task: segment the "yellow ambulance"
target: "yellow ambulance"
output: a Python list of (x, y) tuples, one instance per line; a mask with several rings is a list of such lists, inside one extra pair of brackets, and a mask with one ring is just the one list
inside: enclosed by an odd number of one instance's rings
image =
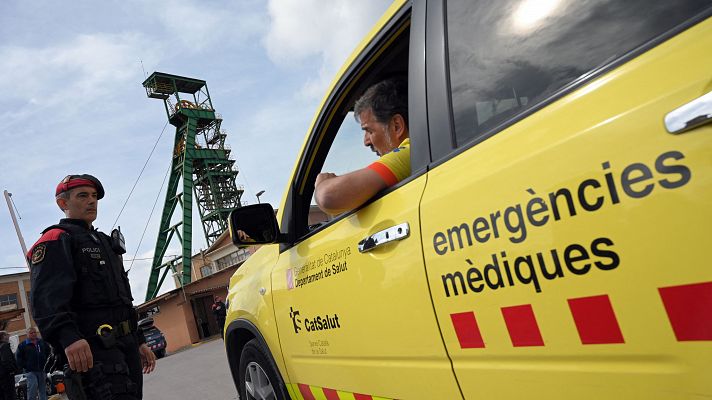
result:
[[(244, 206), (231, 214), (233, 241), (239, 245), (264, 244), (231, 278), (225, 338), (227, 357), (241, 399), (549, 399), (712, 399), (712, 1), (708, 0), (501, 0), (395, 1), (340, 71), (317, 111), (280, 204)], [(411, 176), (382, 192), (357, 209), (315, 222), (314, 181), (320, 171), (342, 172), (362, 168), (372, 160), (353, 115), (354, 102), (371, 84), (393, 76), (407, 77)]]

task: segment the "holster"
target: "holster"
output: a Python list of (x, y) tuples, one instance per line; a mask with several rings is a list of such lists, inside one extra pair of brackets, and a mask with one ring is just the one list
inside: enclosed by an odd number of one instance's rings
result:
[(96, 330), (96, 337), (99, 342), (105, 349), (109, 349), (115, 346), (117, 343), (116, 339), (128, 335), (135, 333), (137, 329), (137, 325), (133, 315), (130, 319), (122, 321), (115, 325), (103, 324)]
[[(112, 396), (110, 384), (106, 380), (103, 371), (103, 363), (95, 363), (94, 366), (85, 373), (81, 373), (71, 370), (66, 364), (64, 368), (64, 376), (65, 392), (69, 400), (83, 400), (108, 399)], [(89, 384), (85, 384), (85, 376), (89, 380)]]
[(64, 378), (65, 392), (69, 400), (87, 400), (87, 396), (84, 390), (81, 373), (76, 372), (71, 370), (68, 365), (65, 365), (63, 370), (64, 374)]

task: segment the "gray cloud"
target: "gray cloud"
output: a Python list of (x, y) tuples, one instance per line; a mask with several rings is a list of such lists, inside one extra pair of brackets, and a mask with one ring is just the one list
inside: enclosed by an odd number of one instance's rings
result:
[[(215, 108), (224, 116), (223, 128), (229, 133), (227, 141), (241, 170), (236, 183), (247, 185), (245, 199), (254, 204), (257, 190), (268, 190), (261, 199), (277, 206), (286, 186), (298, 152), (326, 85), (365, 33), (387, 6), (385, 1), (326, 3), (305, 3), (270, 3), (270, 7), (287, 7), (272, 16), (262, 0), (219, 1), (207, 6), (197, 1), (81, 0), (68, 4), (42, 0), (30, 2), (12, 0), (1, 2), (0, 49), (0, 139), (4, 143), (0, 165), (0, 188), (11, 191), (23, 218), (19, 223), (29, 247), (43, 229), (63, 216), (52, 200), (55, 185), (66, 173), (92, 173), (102, 180), (108, 195), (101, 201), (96, 227), (108, 232), (167, 120), (162, 102), (147, 98), (141, 83), (145, 78), (140, 59), (147, 74), (155, 70), (207, 80)], [(165, 193), (158, 193), (172, 153), (175, 128), (168, 125), (119, 221), (127, 241), (127, 259), (139, 248), (138, 258), (150, 258), (154, 250)], [(0, 246), (3, 268), (24, 265), (7, 211), (0, 211)], [(143, 301), (149, 274), (150, 259), (135, 262), (130, 277), (137, 304)], [(193, 252), (206, 247), (196, 210), (194, 217)], [(338, 18), (338, 23), (321, 22), (317, 27), (304, 25), (305, 14), (311, 8), (315, 19)], [(301, 33), (310, 38), (292, 53), (289, 34)], [(271, 54), (266, 45), (269, 32), (280, 32), (284, 45), (276, 42)], [(157, 195), (159, 201), (140, 247), (138, 243)], [(173, 287), (168, 280), (161, 292)], [(294, 15), (282, 12), (299, 9)], [(0, 270), (4, 274), (21, 270)], [(276, 29), (275, 24), (292, 30)]]
[(326, 2), (315, 0), (270, 0), (268, 6), (271, 24), (264, 41), (270, 59), (279, 65), (288, 65), (292, 63), (316, 59), (318, 73), (316, 77), (312, 77), (303, 85), (301, 94), (307, 98), (320, 98), (338, 70), (357, 45), (391, 3), (383, 0), (367, 0), (356, 2), (345, 0), (338, 0)]

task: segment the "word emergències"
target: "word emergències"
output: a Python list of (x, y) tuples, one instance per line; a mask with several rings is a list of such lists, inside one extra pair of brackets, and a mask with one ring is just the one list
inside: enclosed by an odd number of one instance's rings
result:
[[(479, 268), (469, 257), (465, 260), (469, 266), (464, 272), (456, 271), (442, 274), (443, 287), (446, 297), (456, 296), (470, 292), (478, 293), (487, 288), (494, 290), (517, 284), (532, 285), (536, 292), (541, 292), (540, 277), (550, 280), (563, 278), (567, 272), (576, 275), (584, 275), (596, 268), (603, 271), (611, 271), (621, 264), (620, 256), (614, 251), (614, 241), (606, 237), (594, 238), (588, 245), (573, 243), (560, 250), (552, 249), (531, 254), (513, 256), (511, 262), (504, 250), (490, 255), (490, 260)], [(564, 197), (570, 218), (577, 215), (574, 197), (569, 189), (561, 188), (548, 194), (548, 204), (545, 197), (534, 197), (524, 206), (518, 204), (490, 213), (488, 217), (475, 217), (472, 224), (464, 223), (433, 235), (433, 248), (438, 256), (473, 246), (473, 237), (476, 242), (483, 243), (500, 237), (500, 221), (502, 221), (512, 243), (522, 243), (527, 237), (527, 222), (534, 227), (545, 226), (550, 220), (559, 221), (562, 217), (557, 200)], [(613, 173), (607, 171), (604, 175), (607, 190), (601, 189), (595, 199), (586, 196), (594, 190), (603, 187), (597, 179), (586, 179), (579, 184), (576, 199), (584, 210), (591, 212), (601, 209), (609, 198), (610, 205), (618, 204), (621, 200)], [(649, 195), (655, 188), (652, 170), (643, 163), (632, 163), (623, 169), (619, 177), (620, 186), (628, 197), (640, 199)], [(655, 170), (664, 176), (656, 181), (664, 189), (676, 189), (691, 181), (692, 171), (685, 165), (669, 163), (669, 160), (680, 160), (685, 157), (680, 151), (669, 151), (658, 156), (655, 162)], [(607, 160), (602, 164), (604, 171), (610, 170), (610, 164)], [(525, 220), (523, 209), (527, 211)], [(531, 188), (528, 193), (535, 194)]]
[[(604, 176), (606, 190), (599, 180), (591, 178), (581, 182), (578, 186), (575, 197), (568, 188), (561, 188), (549, 193), (547, 197), (536, 196), (529, 200), (525, 206), (517, 204), (492, 212), (487, 216), (477, 216), (471, 223), (463, 222), (444, 231), (434, 232), (432, 243), (435, 253), (441, 256), (473, 245), (473, 240), (483, 244), (492, 239), (500, 238), (502, 225), (511, 235), (507, 238), (513, 243), (520, 243), (526, 240), (528, 233), (527, 223), (534, 227), (542, 227), (552, 220), (559, 221), (563, 216), (559, 204), (559, 199), (564, 199), (566, 208), (570, 217), (577, 216), (576, 200), (583, 210), (590, 212), (597, 211), (607, 204), (614, 205), (621, 202), (615, 178), (612, 172), (606, 172)], [(643, 163), (632, 163), (623, 169), (619, 177), (620, 186), (628, 197), (640, 199), (651, 194), (655, 186), (651, 169)], [(665, 176), (656, 182), (665, 189), (675, 189), (683, 186), (691, 180), (691, 171), (687, 166), (679, 164), (670, 164), (669, 160), (680, 160), (685, 157), (680, 151), (669, 151), (658, 156), (655, 162), (655, 170)], [(607, 161), (602, 163), (603, 170), (608, 171), (611, 163)], [(529, 187), (528, 193), (535, 196), (535, 191)]]

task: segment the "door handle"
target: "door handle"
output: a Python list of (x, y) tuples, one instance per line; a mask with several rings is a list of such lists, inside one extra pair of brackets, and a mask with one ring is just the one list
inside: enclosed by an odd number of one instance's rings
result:
[(706, 124), (712, 122), (712, 92), (710, 92), (681, 106), (667, 114), (664, 119), (665, 126), (669, 133), (674, 134), (679, 134)]
[(393, 226), (373, 234), (365, 238), (358, 243), (359, 252), (364, 253), (384, 244), (390, 242), (407, 238), (410, 232), (408, 223), (403, 223)]

